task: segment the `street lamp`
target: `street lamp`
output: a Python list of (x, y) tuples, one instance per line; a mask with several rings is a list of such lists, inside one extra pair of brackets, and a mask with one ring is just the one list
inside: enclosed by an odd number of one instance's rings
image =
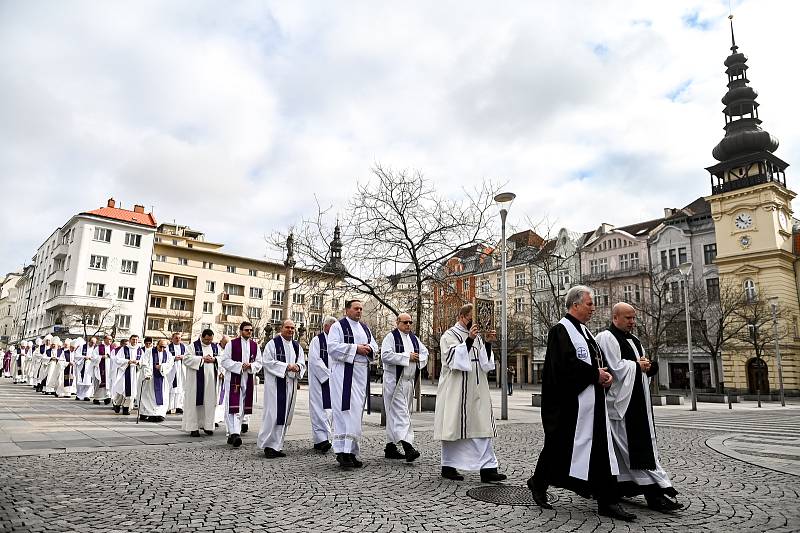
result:
[(689, 277), (692, 267), (692, 262), (683, 262), (678, 267), (684, 279), (684, 291), (685, 309), (687, 336), (687, 349), (689, 370), (690, 392), (692, 406), (691, 408), (692, 412), (697, 410), (695, 389), (694, 372), (692, 348), (692, 340), (690, 316), (689, 303)]
[(778, 370), (779, 387), (780, 397), (782, 407), (785, 407), (784, 386), (782, 372), (782, 360), (779, 346), (777, 318), (778, 304), (778, 297), (769, 298), (772, 314), (776, 362)]
[(501, 420), (508, 420), (507, 356), (507, 281), (506, 277), (507, 257), (506, 234), (506, 220), (508, 209), (516, 196), (513, 192), (504, 192), (496, 195), (494, 199), (498, 204), (500, 208), (501, 222), (501, 334), (501, 366), (500, 370), (501, 374)]

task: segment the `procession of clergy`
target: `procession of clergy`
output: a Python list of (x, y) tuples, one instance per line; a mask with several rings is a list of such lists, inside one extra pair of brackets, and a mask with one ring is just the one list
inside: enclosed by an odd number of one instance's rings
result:
[[(182, 414), (182, 429), (197, 437), (210, 434), (224, 421), (229, 445), (240, 448), (257, 394), (255, 376), (263, 369), (263, 419), (256, 443), (268, 459), (284, 457), (283, 444), (294, 413), (299, 380), (308, 372), (310, 417), (313, 448), (322, 454), (332, 448), (342, 470), (362, 467), (360, 444), (363, 413), (369, 390), (369, 365), (376, 364), (379, 353), (383, 368), (383, 400), (386, 417), (385, 458), (412, 462), (421, 455), (415, 448), (410, 409), (420, 369), (427, 364), (428, 350), (412, 330), (411, 315), (399, 313), (396, 328), (385, 337), (379, 348), (368, 326), (361, 320), (362, 302), (347, 301), (344, 318), (325, 317), (322, 331), (310, 342), (308, 359), (296, 338), (294, 322), (285, 320), (278, 335), (261, 348), (253, 338), (253, 324), (241, 322), (238, 337), (213, 342), (213, 331), (203, 330), (199, 339), (186, 346), (176, 332), (169, 341), (145, 338), (142, 346), (136, 334), (114, 346), (111, 338), (63, 341), (49, 335), (32, 343), (23, 341), (4, 355), (4, 375), (46, 394), (109, 405), (124, 416), (137, 407), (141, 421), (162, 422), (169, 411)], [(648, 360), (639, 340), (631, 333), (635, 325), (635, 308), (621, 302), (614, 306), (611, 326), (594, 338), (585, 325), (594, 313), (593, 292), (589, 287), (575, 286), (565, 295), (566, 315), (549, 332), (542, 387), (542, 420), (546, 439), (534, 473), (527, 483), (536, 505), (552, 510), (546, 490), (551, 484), (597, 500), (599, 514), (628, 521), (636, 517), (619, 506), (619, 498), (643, 495), (649, 507), (662, 512), (678, 510), (677, 493), (659, 462), (649, 392), (650, 378), (657, 373), (657, 364)], [(459, 470), (479, 471), (481, 482), (503, 482), (492, 443), (496, 433), (487, 373), (496, 368), (492, 344), (497, 339), (494, 331), (481, 331), (472, 321), (472, 304), (461, 307), (455, 325), (441, 335), (442, 368), (438, 385), (433, 439), (441, 441), (441, 477), (453, 480), (464, 480)]]

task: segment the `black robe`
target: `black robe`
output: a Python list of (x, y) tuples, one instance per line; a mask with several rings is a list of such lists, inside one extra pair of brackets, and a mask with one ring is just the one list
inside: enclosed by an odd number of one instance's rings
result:
[[(565, 327), (558, 323), (550, 329), (542, 379), (542, 394), (541, 413), (545, 439), (545, 443), (538, 460), (534, 477), (537, 484), (545, 484), (569, 489), (584, 497), (593, 497), (603, 504), (617, 502), (616, 477), (612, 474), (608, 451), (605, 404), (605, 390), (599, 383), (598, 360), (605, 364), (600, 348), (592, 338), (584, 335), (579, 321), (567, 313), (566, 317), (586, 339), (590, 352), (591, 366), (578, 359), (575, 348)], [(594, 386), (594, 419), (588, 481), (580, 480), (569, 475), (578, 417), (579, 396), (589, 385)]]

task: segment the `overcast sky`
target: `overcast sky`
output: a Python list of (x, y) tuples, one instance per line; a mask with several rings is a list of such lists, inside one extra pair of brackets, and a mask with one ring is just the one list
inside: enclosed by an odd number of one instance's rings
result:
[[(388, 167), (418, 169), (453, 196), (487, 178), (502, 181), (518, 195), (508, 219), (516, 229), (543, 217), (579, 232), (606, 222), (619, 225), (660, 217), (664, 207), (680, 207), (711, 191), (706, 167), (714, 163), (710, 150), (723, 136), (724, 59), (729, 53), (728, 0), (451, 2), (302, 2), (37, 2), (0, 0), (0, 225), (0, 272), (16, 269), (31, 258), (39, 244), (74, 213), (101, 207), (111, 195), (127, 207), (141, 202), (161, 221), (176, 221), (205, 232), (209, 240), (225, 243), (227, 251), (257, 257), (265, 255), (263, 234), (292, 225), (316, 211), (312, 194), (337, 211), (376, 161)], [(762, 125), (782, 142), (776, 155), (800, 166), (795, 49), (800, 3), (796, 0), (746, 0), (733, 2), (737, 43), (750, 60), (749, 78), (760, 94)], [(800, 191), (799, 173), (790, 166), (787, 177), (789, 187)]]

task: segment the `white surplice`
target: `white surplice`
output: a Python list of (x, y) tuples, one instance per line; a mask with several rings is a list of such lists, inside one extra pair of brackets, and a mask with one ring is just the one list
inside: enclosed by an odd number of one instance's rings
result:
[[(114, 353), (116, 349), (114, 345), (104, 343), (96, 347), (93, 357), (94, 369), (93, 385), (94, 387), (94, 400), (103, 400), (111, 398), (111, 391), (116, 374), (116, 370), (113, 360)], [(105, 385), (101, 380), (101, 367), (105, 375)]]
[(44, 365), (46, 368), (46, 377), (44, 389), (44, 393), (55, 393), (58, 382), (61, 377), (59, 373), (61, 369), (57, 361), (63, 351), (63, 348), (52, 348), (49, 352), (49, 356)]
[[(428, 350), (417, 337), (419, 348), (419, 362), (411, 362), (410, 354), (415, 351), (412, 341), (411, 336), (398, 330), (403, 347), (402, 352), (397, 352), (394, 334), (390, 332), (384, 339), (381, 346), (381, 360), (384, 369), (383, 376), (383, 401), (386, 414), (386, 424), (387, 442), (398, 444), (401, 440), (413, 445), (414, 435), (411, 423), (411, 414), (416, 374), (418, 370), (427, 364), (428, 356)], [(401, 369), (399, 382), (397, 378), (398, 369)]]
[[(142, 388), (140, 397), (139, 414), (143, 416), (152, 416), (165, 417), (168, 410), (170, 386), (168, 377), (174, 363), (174, 359), (171, 353), (166, 349), (160, 352), (156, 348), (152, 348), (143, 355), (141, 360), (139, 384)], [(160, 392), (160, 399), (159, 399), (156, 391)]]
[(64, 349), (59, 355), (55, 365), (58, 368), (57, 373), (58, 377), (55, 389), (56, 397), (68, 397), (76, 392), (75, 377), (75, 359), (78, 352)]
[(183, 409), (184, 391), (185, 373), (182, 361), (175, 358), (175, 356), (184, 355), (191, 349), (182, 343), (175, 344), (169, 343), (168, 349), (173, 357), (174, 362), (168, 377), (170, 386), (169, 395), (169, 401), (168, 410), (171, 411), (178, 409)]
[[(111, 385), (112, 404), (130, 408), (134, 399), (137, 397), (138, 389), (137, 379), (139, 366), (135, 364), (130, 364), (130, 361), (140, 361), (144, 355), (144, 351), (142, 347), (122, 346), (115, 351), (112, 365), (116, 372)], [(126, 391), (126, 375), (127, 373), (130, 386), (129, 391)]]
[[(215, 415), (219, 393), (218, 371), (214, 368), (219, 366), (218, 362), (219, 350), (218, 345), (211, 343), (207, 345), (200, 342), (200, 353), (197, 353), (197, 343), (189, 344), (183, 363), (185, 371), (182, 429), (186, 431), (196, 431), (201, 429), (214, 431)], [(204, 382), (203, 386), (202, 403), (198, 405), (197, 400), (198, 388), (197, 381), (199, 372), (203, 373)], [(207, 363), (202, 360), (204, 356), (215, 357), (216, 363)], [(217, 356), (213, 351), (217, 349)]]
[[(362, 433), (362, 424), (363, 410), (367, 401), (366, 390), (368, 385), (369, 367), (374, 361), (379, 349), (372, 335), (368, 336), (360, 322), (346, 318), (353, 333), (353, 344), (345, 343), (342, 326), (338, 321), (331, 326), (328, 336), (328, 348), (331, 377), (330, 382), (334, 432), (333, 447), (335, 453), (359, 454), (359, 443)], [(344, 390), (345, 369), (347, 364), (352, 364), (352, 381), (348, 390)], [(373, 351), (367, 355), (356, 354), (357, 344), (369, 344)], [(345, 401), (349, 396), (349, 404)]]
[[(224, 369), (226, 373), (224, 384), (224, 392), (225, 402), (224, 407), (226, 428), (229, 435), (236, 434), (241, 434), (242, 419), (247, 415), (243, 415), (248, 383), (255, 385), (255, 376), (261, 369), (261, 351), (256, 343), (256, 352), (250, 367), (245, 373), (250, 375), (249, 381), (243, 375), (240, 384), (239, 409), (238, 413), (230, 413), (230, 394), (231, 374), (242, 374), (242, 363), (251, 360), (250, 347), (250, 342), (242, 340), (242, 361), (235, 361), (231, 359), (232, 340), (227, 343), (220, 359), (220, 364)], [(255, 393), (253, 398), (255, 403)]]
[(75, 353), (76, 396), (81, 400), (88, 399), (92, 397), (94, 393), (94, 369), (95, 365), (94, 358), (97, 350), (97, 346), (90, 346), (84, 343)]
[[(313, 338), (310, 344), (308, 357), (309, 411), (313, 443), (316, 444), (330, 441), (332, 432), (331, 409), (324, 407), (323, 394), (323, 384), (329, 384), (330, 370), (320, 355), (320, 340), (318, 335)], [(327, 334), (321, 333), (327, 340)]]
[[(259, 448), (271, 448), (278, 451), (282, 450), (284, 438), (287, 430), (291, 424), (297, 393), (297, 381), (305, 375), (306, 366), (304, 350), (298, 345), (296, 354), (291, 340), (287, 340), (281, 336), (269, 340), (262, 353), (261, 360), (264, 371), (264, 380), (263, 413), (262, 424), (258, 435), (257, 444)], [(285, 402), (283, 409), (283, 424), (278, 424), (279, 409), (278, 404), (279, 387), (283, 387), (283, 391)], [(278, 360), (276, 342), (281, 343), (285, 357), (285, 361)], [(291, 372), (287, 370), (289, 364), (297, 364), (300, 368), (300, 372)], [(282, 378), (284, 383), (278, 382)]]

